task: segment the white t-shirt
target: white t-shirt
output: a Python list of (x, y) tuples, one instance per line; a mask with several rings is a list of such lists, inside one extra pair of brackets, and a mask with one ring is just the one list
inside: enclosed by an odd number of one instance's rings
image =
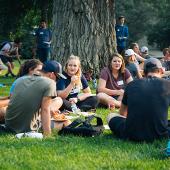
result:
[[(4, 53), (6, 53), (16, 51), (18, 50), (18, 47), (14, 47), (13, 43), (14, 44), (12, 41), (9, 45), (9, 43), (6, 43), (0, 51), (0, 55), (4, 55)], [(11, 48), (11, 46), (12, 46), (12, 47)]]

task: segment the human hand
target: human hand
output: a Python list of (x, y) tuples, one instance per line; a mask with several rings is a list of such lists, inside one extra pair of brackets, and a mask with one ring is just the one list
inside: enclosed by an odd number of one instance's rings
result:
[(77, 103), (78, 102), (78, 98), (76, 96), (75, 98), (71, 98), (69, 99), (70, 103)]
[(75, 75), (71, 77), (71, 84), (74, 85), (79, 81), (80, 77)]
[(117, 91), (117, 95), (119, 96), (123, 96), (124, 92), (124, 90), (122, 89), (118, 90)]

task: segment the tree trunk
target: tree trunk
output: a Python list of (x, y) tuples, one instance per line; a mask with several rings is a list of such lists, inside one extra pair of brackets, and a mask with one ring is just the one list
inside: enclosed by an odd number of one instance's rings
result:
[(53, 41), (52, 47), (53, 57), (58, 61), (64, 64), (68, 57), (72, 54), (79, 56), (81, 58), (81, 62), (84, 69), (87, 70), (90, 68), (94, 69), (95, 72), (98, 72), (100, 68), (101, 68), (107, 64), (107, 60), (109, 55), (116, 51), (116, 45), (115, 28), (114, 30), (115, 24), (115, 5), (114, 0), (54, 0), (53, 11), (53, 37), (52, 41)]

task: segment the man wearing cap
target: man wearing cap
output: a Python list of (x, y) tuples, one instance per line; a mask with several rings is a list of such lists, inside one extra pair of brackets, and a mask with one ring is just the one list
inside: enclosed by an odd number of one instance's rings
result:
[(128, 33), (129, 35), (128, 30), (128, 28), (125, 24), (124, 26), (125, 18), (124, 16), (119, 16), (118, 21), (118, 23), (115, 27), (116, 34), (117, 44), (117, 50), (120, 55), (126, 48), (126, 44), (128, 37)]
[(148, 59), (152, 57), (150, 56), (149, 53), (148, 47), (144, 46), (141, 48), (141, 53), (143, 58)]
[(161, 78), (164, 70), (159, 60), (155, 58), (150, 58), (145, 61), (144, 66), (144, 71), (146, 78), (135, 80), (129, 83), (126, 88), (124, 94), (121, 107), (120, 108), (120, 115), (115, 113), (109, 113), (107, 120), (111, 130), (113, 131), (116, 136), (122, 139), (127, 139), (135, 141), (142, 141), (151, 142), (157, 139), (168, 138), (170, 135), (170, 129), (168, 126), (168, 119), (167, 121), (168, 113), (168, 108), (170, 104), (170, 81)]
[(142, 74), (141, 74), (138, 61), (136, 59), (135, 52), (131, 49), (129, 49), (125, 51), (124, 56), (126, 68), (129, 70), (133, 78), (134, 79), (138, 78), (142, 78)]
[(8, 129), (12, 132), (17, 133), (28, 132), (34, 130), (38, 130), (39, 126), (35, 127), (35, 121), (37, 121), (37, 113), (40, 108), (40, 113), (43, 131), (45, 135), (49, 135), (51, 132), (51, 119), (50, 111), (55, 111), (55, 109), (57, 110), (61, 107), (62, 103), (62, 102), (58, 103), (55, 99), (56, 95), (56, 82), (60, 76), (64, 78), (66, 77), (62, 74), (62, 68), (59, 62), (54, 61), (47, 61), (44, 65), (41, 71), (42, 75), (43, 76), (32, 75), (34, 76), (25, 76), (23, 80), (23, 78), (19, 78), (16, 80), (16, 84), (11, 98), (8, 106), (5, 118), (5, 124)]

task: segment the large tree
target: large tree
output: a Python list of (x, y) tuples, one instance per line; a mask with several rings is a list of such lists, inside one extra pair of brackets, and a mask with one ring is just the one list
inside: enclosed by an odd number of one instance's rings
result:
[(114, 16), (115, 9), (115, 5), (114, 0), (58, 0), (54, 1), (53, 8), (53, 54), (54, 58), (63, 64), (64, 64), (67, 59), (71, 54), (78, 55), (81, 59), (83, 67), (87, 69), (92, 68), (97, 72), (102, 66), (106, 65), (109, 54), (115, 52), (116, 50), (115, 29), (114, 31), (115, 23), (115, 14)]

